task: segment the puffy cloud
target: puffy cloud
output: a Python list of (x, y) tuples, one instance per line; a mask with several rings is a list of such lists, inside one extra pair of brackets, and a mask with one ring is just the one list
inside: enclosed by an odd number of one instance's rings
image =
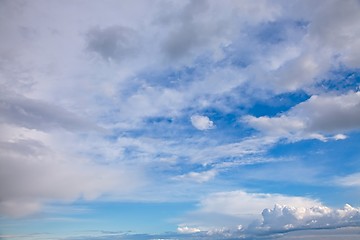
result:
[(177, 230), (179, 233), (183, 233), (187, 234), (190, 233), (194, 233), (201, 232), (201, 230), (197, 228), (194, 228), (186, 226), (179, 226), (177, 229)]
[(320, 205), (319, 201), (304, 197), (286, 196), (287, 195), (277, 194), (254, 193), (250, 193), (243, 191), (232, 191), (230, 192), (223, 192), (215, 193), (201, 200), (200, 205), (201, 206), (200, 211), (207, 212), (218, 213), (236, 216), (247, 215), (256, 215), (264, 209), (274, 205), (276, 203), (283, 205), (289, 205), (299, 207), (309, 207), (313, 206)]
[[(284, 113), (279, 116), (272, 117), (264, 116), (260, 117), (246, 116), (242, 120), (254, 128), (267, 135), (287, 138), (295, 140), (310, 138), (326, 141), (327, 139), (342, 140), (346, 139), (346, 136), (341, 132), (347, 132), (359, 129), (360, 127), (360, 92), (350, 92), (346, 94), (335, 96), (327, 95), (313, 96), (309, 99), (295, 106), (287, 112)], [(332, 136), (331, 134), (336, 134)]]
[[(232, 225), (230, 224), (223, 228), (219, 228), (211, 225), (205, 220), (212, 215), (207, 214), (205, 219), (201, 221), (193, 222), (192, 226), (200, 226), (203, 232), (209, 235), (216, 235), (224, 237), (238, 237), (249, 238), (259, 236), (270, 236), (274, 234), (283, 233), (300, 230), (323, 229), (334, 229), (346, 227), (360, 227), (360, 208), (355, 208), (347, 204), (342, 208), (338, 209), (326, 207), (319, 202), (308, 198), (281, 195), (277, 194), (270, 194), (248, 193), (240, 191), (234, 192), (225, 192), (213, 194), (201, 202), (199, 212), (215, 213), (219, 214), (211, 216), (224, 219), (222, 214), (234, 216)], [(274, 208), (262, 208), (262, 207), (271, 205), (274, 204)], [(246, 216), (248, 221), (244, 218), (240, 216)], [(281, 201), (284, 204), (276, 204)], [(190, 215), (194, 219), (195, 215)]]
[(272, 209), (265, 209), (262, 213), (263, 220), (260, 226), (258, 226), (256, 230), (272, 232), (295, 230), (325, 228), (334, 228), (354, 226), (360, 226), (360, 209), (351, 207), (351, 206), (347, 204), (341, 209), (333, 209), (322, 206), (315, 206), (310, 208), (302, 207), (283, 206), (277, 205)]
[(215, 127), (214, 123), (208, 118), (210, 117), (199, 115), (194, 115), (190, 118), (193, 126), (199, 130), (207, 130)]
[(333, 139), (336, 140), (343, 140), (347, 139), (347, 136), (343, 134), (337, 134), (333, 136)]

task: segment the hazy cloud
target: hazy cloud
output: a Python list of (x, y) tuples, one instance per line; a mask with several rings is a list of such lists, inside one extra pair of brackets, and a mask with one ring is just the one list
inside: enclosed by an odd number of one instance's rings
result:
[(340, 177), (339, 177), (335, 179), (335, 183), (342, 186), (351, 187), (360, 187), (360, 173), (354, 173), (346, 176)]

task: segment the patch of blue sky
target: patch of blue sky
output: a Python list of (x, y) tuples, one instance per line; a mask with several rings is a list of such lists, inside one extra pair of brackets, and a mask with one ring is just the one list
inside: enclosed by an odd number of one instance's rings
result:
[(192, 172), (202, 172), (207, 171), (212, 169), (212, 166), (210, 165), (206, 165), (198, 163), (192, 163), (189, 158), (179, 158), (177, 162), (171, 166), (172, 167), (166, 170), (162, 170), (161, 174), (166, 175), (170, 176), (169, 177), (173, 176), (177, 176), (186, 174)]
[(253, 103), (253, 104), (248, 110), (248, 114), (255, 116), (255, 117), (266, 116), (272, 117), (287, 111), (298, 104), (305, 101), (311, 97), (305, 91), (299, 90), (301, 91), (291, 92), (285, 93), (277, 95), (264, 99), (259, 99)]
[(154, 68), (146, 69), (136, 75), (136, 78), (144, 80), (149, 86), (167, 88), (176, 89), (184, 87), (204, 77), (204, 75), (216, 67), (220, 67), (217, 62), (213, 60), (210, 52), (206, 52), (196, 57), (190, 64), (181, 64), (177, 66), (168, 66), (167, 64), (165, 68)]
[(307, 22), (298, 20), (288, 20), (282, 19), (284, 20), (271, 21), (262, 23), (258, 27), (254, 28), (249, 32), (253, 32), (254, 36), (259, 42), (264, 43), (268, 45), (279, 44), (286, 41), (300, 39), (298, 38), (306, 33), (308, 24)]
[(358, 150), (358, 143), (360, 140), (360, 133), (353, 133), (347, 139), (338, 141), (330, 141), (324, 142), (317, 140), (307, 140), (291, 143), (280, 143), (276, 145), (268, 151), (268, 156), (272, 157), (295, 158), (304, 163), (309, 164), (310, 167), (322, 166), (325, 172), (323, 174), (329, 177), (336, 175), (344, 175), (360, 171), (358, 160), (360, 157)]
[[(178, 217), (187, 211), (194, 210), (195, 208), (195, 204), (190, 202), (182, 203), (184, 202), (179, 203), (173, 202), (169, 203), (129, 202), (126, 203), (122, 202), (95, 202), (97, 203), (86, 204), (86, 206), (92, 209), (92, 214), (88, 217), (91, 219), (97, 219), (97, 227), (93, 230), (104, 230), (129, 231), (141, 233), (156, 233), (170, 231), (175, 231), (174, 227), (174, 223)], [(158, 219), (157, 221), (153, 221), (154, 218)]]
[(34, 216), (27, 219), (16, 220), (6, 219), (2, 227), (2, 234), (32, 234), (37, 233), (50, 234), (53, 236), (60, 236), (66, 233), (72, 235), (76, 235), (82, 232), (90, 232), (111, 231), (154, 234), (172, 231), (176, 231), (176, 220), (185, 212), (194, 210), (197, 206), (192, 202), (151, 203), (139, 202), (98, 202), (100, 201), (90, 202), (79, 201), (71, 206), (72, 209), (87, 209), (81, 213), (73, 214), (77, 211), (69, 211), (67, 206), (62, 205), (58, 205), (58, 213), (44, 214), (40, 216)]
[(330, 92), (345, 93), (351, 91), (359, 91), (360, 89), (360, 69), (351, 69), (341, 66), (340, 67), (335, 69), (329, 73), (327, 78), (319, 82), (316, 86), (318, 88), (322, 91), (326, 92)]
[[(347, 196), (343, 194), (343, 188), (327, 181), (321, 176), (317, 176), (312, 167), (293, 162), (279, 162), (275, 164), (273, 163), (262, 163), (250, 165), (244, 165), (235, 167), (226, 171), (226, 172), (218, 174), (218, 181), (229, 183), (226, 185), (234, 190), (243, 189), (247, 189), (248, 192), (262, 192), (272, 194), (280, 194), (291, 196), (303, 196), (318, 200), (326, 205), (340, 207), (350, 199)], [(334, 198), (334, 194), (336, 194), (337, 198)], [(350, 205), (356, 201), (352, 201)]]

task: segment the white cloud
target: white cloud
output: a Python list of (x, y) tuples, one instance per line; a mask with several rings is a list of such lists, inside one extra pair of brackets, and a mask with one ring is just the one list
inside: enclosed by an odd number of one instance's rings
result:
[(173, 179), (177, 180), (192, 181), (199, 183), (203, 183), (208, 181), (212, 179), (216, 176), (217, 172), (216, 170), (208, 170), (210, 171), (198, 172), (192, 172), (174, 177)]
[(262, 213), (263, 220), (260, 226), (255, 227), (256, 230), (269, 232), (295, 230), (312, 229), (321, 228), (334, 228), (354, 226), (360, 226), (360, 209), (351, 207), (351, 206), (347, 204), (341, 209), (333, 209), (322, 206), (315, 206), (310, 208), (304, 207), (283, 206), (277, 205), (272, 209), (265, 209)]
[(192, 115), (190, 119), (193, 126), (199, 130), (206, 130), (211, 129), (215, 127), (214, 123), (206, 116), (196, 115)]
[(181, 233), (187, 234), (191, 233), (195, 233), (200, 232), (202, 231), (200, 229), (186, 226), (179, 226), (177, 229), (178, 232)]
[(343, 134), (337, 134), (332, 137), (334, 140), (343, 140), (347, 139), (347, 136)]
[(313, 206), (320, 205), (319, 201), (304, 197), (300, 197), (290, 196), (279, 194), (251, 193), (243, 191), (234, 191), (230, 192), (223, 192), (215, 193), (201, 200), (200, 205), (200, 211), (207, 212), (218, 213), (236, 216), (247, 215), (256, 215), (264, 209), (277, 203), (283, 205), (290, 205), (300, 207), (308, 207)]
[(352, 187), (360, 187), (360, 173), (355, 173), (342, 177), (338, 177), (335, 181), (335, 183), (341, 186)]
[[(278, 194), (248, 193), (243, 191), (235, 191), (231, 192), (221, 192), (210, 195), (205, 199), (200, 202), (198, 211), (189, 216), (188, 224), (194, 226), (199, 226), (199, 228), (211, 235), (215, 234), (226, 237), (232, 237), (236, 236), (251, 237), (261, 235), (271, 235), (277, 233), (285, 233), (290, 231), (318, 229), (333, 229), (347, 227), (360, 226), (360, 208), (355, 208), (347, 204), (343, 208), (337, 209), (327, 207), (321, 204), (319, 201), (308, 198), (302, 197), (289, 196)], [(209, 217), (222, 219), (223, 227), (216, 226), (212, 225)], [(229, 221), (223, 216), (230, 216), (234, 217)], [(265, 207), (270, 205), (275, 207)], [(203, 218), (199, 217), (203, 213)]]
[(271, 117), (264, 116), (260, 117), (247, 116), (241, 119), (254, 128), (267, 135), (283, 138), (287, 138), (291, 140), (311, 139), (311, 138), (325, 141), (329, 139), (340, 140), (346, 139), (346, 135), (341, 133), (359, 129), (360, 127), (360, 92), (350, 92), (343, 95), (333, 96), (329, 95), (313, 96), (309, 99), (293, 107), (293, 108), (279, 116)]
[(305, 128), (305, 123), (299, 119), (285, 116), (275, 117), (270, 117), (264, 116), (260, 117), (246, 116), (242, 119), (248, 123), (254, 128), (266, 134), (277, 136), (284, 136), (284, 137), (293, 135), (303, 131)]

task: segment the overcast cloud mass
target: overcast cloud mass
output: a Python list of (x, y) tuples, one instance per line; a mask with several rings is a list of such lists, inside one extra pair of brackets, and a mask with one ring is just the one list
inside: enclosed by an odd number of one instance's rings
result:
[(360, 234), (360, 153), (360, 2), (356, 0), (287, 1), (213, 0), (152, 0), (99, 1), (95, 0), (0, 0), (0, 239), (274, 239), (331, 239), (332, 235), (344, 239), (357, 239)]

